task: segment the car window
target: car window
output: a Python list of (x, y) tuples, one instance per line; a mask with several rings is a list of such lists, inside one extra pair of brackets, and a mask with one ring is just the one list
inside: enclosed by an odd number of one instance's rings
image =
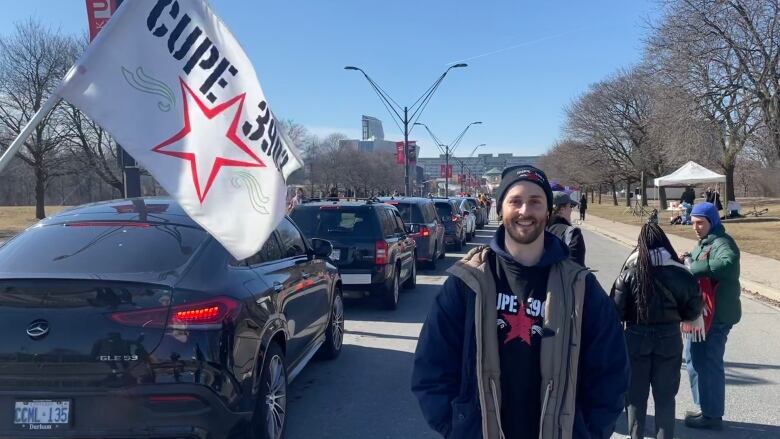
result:
[(381, 220), (382, 224), (382, 228), (384, 237), (387, 238), (392, 237), (396, 233), (395, 231), (396, 227), (392, 212), (388, 209), (379, 209), (379, 216)]
[(429, 218), (427, 222), (438, 222), (440, 221), (439, 216), (433, 203), (429, 203), (427, 204), (428, 216)]
[(395, 221), (396, 226), (395, 229), (395, 233), (403, 235), (406, 234), (406, 228), (403, 221), (397, 212), (392, 212), (393, 217)]
[(164, 272), (173, 270), (185, 264), (209, 235), (202, 229), (171, 224), (148, 224), (140, 225), (85, 221), (43, 226), (29, 229), (0, 248), (0, 272), (22, 273), (33, 269), (39, 273), (51, 274), (64, 273), (121, 273)]
[(277, 260), (282, 259), (282, 253), (275, 235), (273, 233), (264, 244), (260, 251), (246, 260), (246, 264), (251, 266), (265, 263)]
[(294, 225), (286, 218), (281, 223), (277, 229), (279, 235), (282, 252), (282, 256), (285, 258), (294, 257), (306, 254), (306, 249), (302, 235)]
[(404, 223), (421, 223), (425, 222), (423, 215), (420, 209), (420, 206), (414, 203), (389, 203), (397, 208)]
[(439, 215), (442, 220), (448, 221), (453, 214), (453, 205), (448, 202), (436, 202), (436, 209)]
[(376, 237), (377, 233), (372, 208), (365, 206), (298, 206), (293, 211), (290, 216), (307, 238), (318, 237), (337, 240), (346, 235), (356, 235), (366, 237)]

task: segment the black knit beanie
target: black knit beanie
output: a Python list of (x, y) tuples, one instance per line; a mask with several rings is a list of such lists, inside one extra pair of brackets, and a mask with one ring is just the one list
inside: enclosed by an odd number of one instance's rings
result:
[(500, 216), (504, 197), (509, 188), (514, 184), (521, 181), (528, 181), (539, 185), (544, 191), (547, 199), (548, 211), (552, 211), (553, 207), (553, 192), (551, 186), (547, 177), (543, 171), (533, 166), (527, 165), (521, 165), (506, 168), (503, 172), (501, 182), (497, 192), (497, 201), (496, 206), (497, 212)]

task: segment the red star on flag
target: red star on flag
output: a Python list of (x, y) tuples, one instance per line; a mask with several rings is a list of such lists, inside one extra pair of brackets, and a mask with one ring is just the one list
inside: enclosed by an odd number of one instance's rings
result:
[[(222, 166), (239, 167), (264, 167), (265, 165), (261, 160), (237, 135), (238, 124), (245, 97), (245, 92), (223, 103), (211, 108), (207, 107), (194, 91), (180, 77), (184, 118), (184, 125), (181, 131), (151, 149), (155, 152), (189, 161), (194, 185), (201, 204), (203, 203)], [(190, 112), (190, 101), (195, 104)]]

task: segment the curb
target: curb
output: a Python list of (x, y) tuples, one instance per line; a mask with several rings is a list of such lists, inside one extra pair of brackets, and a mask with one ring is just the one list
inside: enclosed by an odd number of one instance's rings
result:
[[(743, 290), (747, 290), (752, 293), (775, 302), (780, 302), (780, 290), (771, 287), (745, 278), (741, 276), (740, 281)], [(631, 240), (621, 235), (619, 235), (590, 224), (582, 223), (577, 226), (616, 241), (619, 243), (633, 248), (636, 244), (636, 240)]]

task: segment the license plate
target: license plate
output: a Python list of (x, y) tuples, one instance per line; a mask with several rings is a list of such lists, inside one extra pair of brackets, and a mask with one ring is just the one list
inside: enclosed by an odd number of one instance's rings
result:
[(32, 430), (53, 430), (65, 427), (70, 423), (70, 400), (31, 400), (29, 401), (15, 401), (14, 424), (23, 429)]
[(340, 260), (340, 249), (333, 249), (331, 255), (331, 259), (335, 261), (336, 260)]

